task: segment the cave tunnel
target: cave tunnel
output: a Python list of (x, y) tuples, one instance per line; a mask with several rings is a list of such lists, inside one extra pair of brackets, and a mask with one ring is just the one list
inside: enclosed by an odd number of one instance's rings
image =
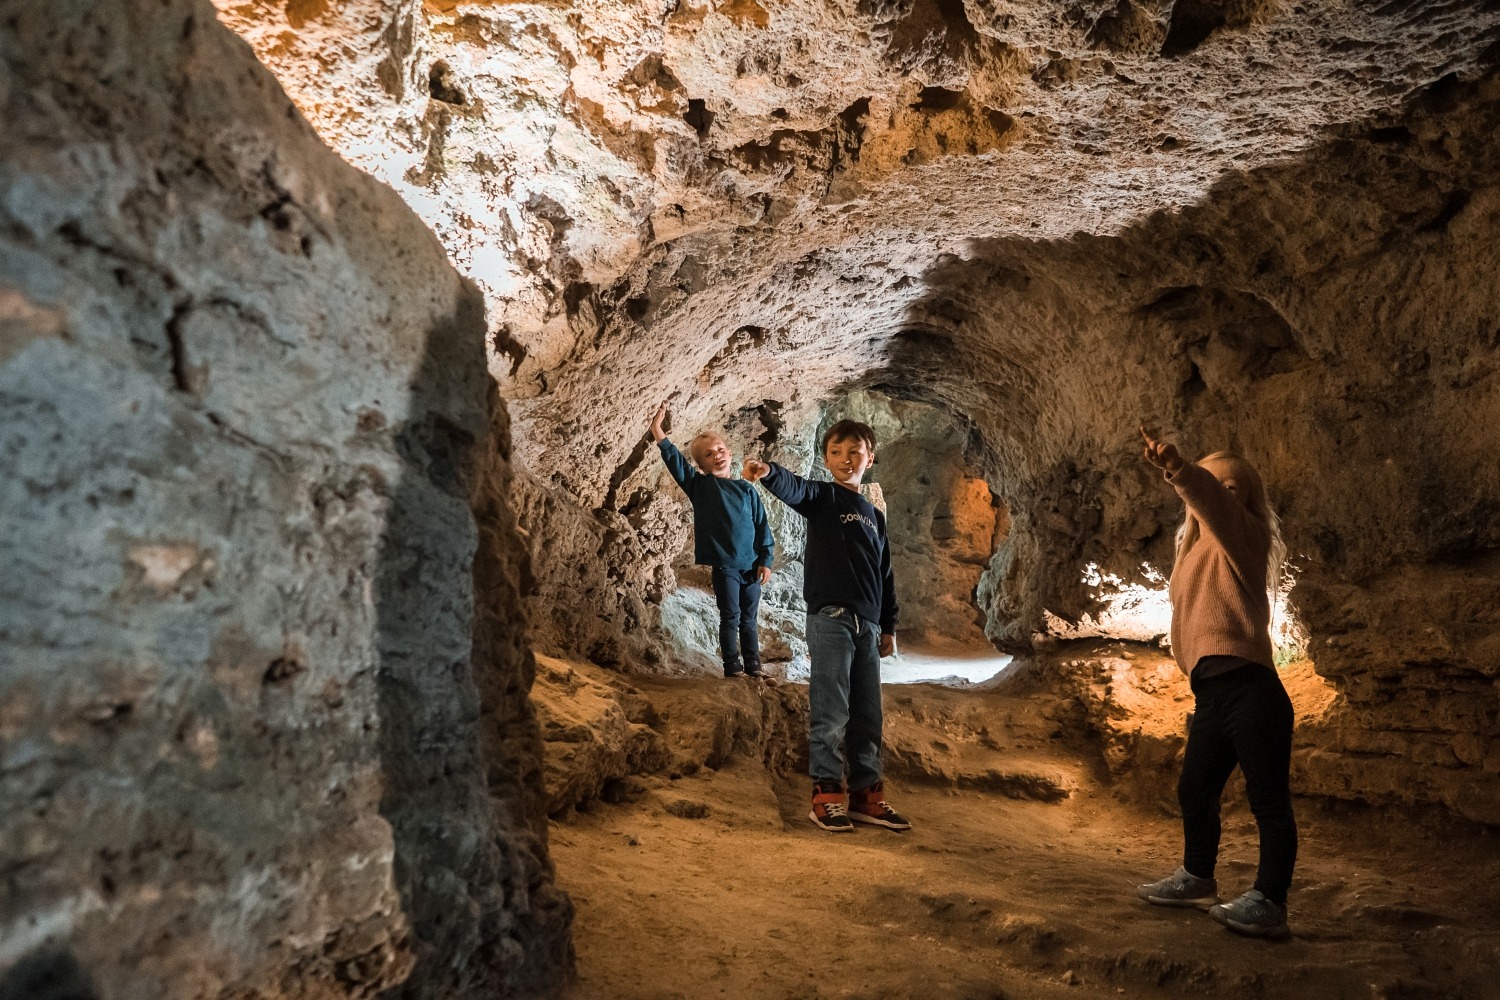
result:
[[(1500, 997), (1500, 472), (1500, 11), (1482, 0), (1348, 4), (1334, 0), (685, 0), (660, 3), (467, 0), (0, 0), (0, 753), (0, 999), (461, 998), (1473, 998)], [(1183, 857), (1177, 783), (1195, 696), (1171, 656), (1168, 594), (1181, 501), (1141, 457), (1142, 424), (1194, 458), (1229, 448), (1259, 469), (1289, 552), (1270, 612), (1275, 664), (1295, 716), (1290, 772), (1301, 842), (1284, 942), (1246, 941), (1197, 911), (1146, 906), (1134, 891)], [(819, 479), (822, 434), (845, 417), (874, 427), (877, 453), (863, 495), (883, 508), (902, 608), (897, 654), (883, 661), (884, 774), (912, 829), (832, 837), (808, 822), (809, 714), (803, 524), (760, 486), (778, 551), (759, 615), (766, 679), (722, 677), (709, 570), (695, 562), (692, 512), (648, 432), (663, 401), (678, 445), (710, 429), (735, 453)], [(1226, 898), (1255, 879), (1257, 827), (1238, 776), (1226, 791), (1218, 879)]]

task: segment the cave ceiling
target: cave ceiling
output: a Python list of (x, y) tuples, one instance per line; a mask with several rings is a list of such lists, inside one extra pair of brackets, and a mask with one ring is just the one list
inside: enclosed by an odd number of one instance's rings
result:
[[(824, 399), (855, 385), (943, 404), (973, 427), (990, 484), (1012, 504), (1051, 512), (1017, 526), (1017, 559), (1073, 567), (1110, 560), (1125, 573), (1145, 554), (1160, 564), (1165, 499), (1145, 493), (1131, 443), (1137, 421), (1150, 420), (1197, 449), (1244, 446), (1264, 464), (1302, 550), (1356, 573), (1474, 542), (1472, 519), (1493, 491), (1481, 484), (1452, 517), (1422, 518), (1421, 455), (1464, 450), (1441, 420), (1483, 420), (1493, 406), (1463, 393), (1495, 369), (1491, 226), (1500, 211), (1494, 141), (1500, 10), (1488, 3), (1217, 0), (766, 0), (554, 3), (216, 0), (221, 17), (249, 42), (326, 142), (396, 188), (488, 300), (489, 364), (510, 407), (517, 456), (536, 480), (586, 509), (618, 510), (654, 476), (640, 437), (655, 402), (669, 397), (687, 429), (775, 403), (778, 426), (810, 430)], [(1343, 454), (1374, 471), (1373, 502), (1350, 511), (1339, 500), (1362, 483), (1309, 481), (1306, 464)], [(1431, 435), (1389, 436), (1405, 405), (1438, 418)], [(1031, 600), (1018, 634), (1032, 629), (1044, 603), (1068, 605), (1060, 591)], [(1394, 545), (1373, 543), (1396, 522), (1402, 531)]]

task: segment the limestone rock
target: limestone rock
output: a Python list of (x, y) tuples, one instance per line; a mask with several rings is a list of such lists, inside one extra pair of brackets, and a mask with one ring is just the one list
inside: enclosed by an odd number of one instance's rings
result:
[(552, 886), (539, 800), (540, 744), (526, 699), (530, 665), (515, 588), (519, 552), (507, 498), (507, 424), (485, 369), (483, 301), (401, 199), (327, 149), (243, 42), (222, 27), (205, 1), (4, 5), (0, 33), (4, 134), (0, 147), (0, 533), (9, 570), (0, 581), (0, 841), (7, 889), (0, 899), (0, 977), (17, 968), (106, 997), (437, 996), (464, 990), (551, 989), (569, 971), (568, 903)]

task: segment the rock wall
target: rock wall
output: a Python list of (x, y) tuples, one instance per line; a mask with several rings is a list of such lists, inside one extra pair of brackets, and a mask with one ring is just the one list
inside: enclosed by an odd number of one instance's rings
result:
[(23, 997), (64, 982), (73, 997), (447, 997), (478, 990), (511, 995), (558, 986), (569, 970), (568, 903), (552, 888), (540, 791), (540, 741), (526, 698), (533, 670), (515, 592), (524, 567), (508, 505), (508, 428), (485, 369), (483, 301), (401, 199), (327, 150), (271, 76), (200, 0), (0, 5), (0, 533), (7, 565), (0, 592), (0, 994)]
[(1442, 803), (1491, 823), (1499, 796), (1490, 746), (1499, 711), (1491, 618), (1483, 609), (1495, 592), (1493, 511), (1500, 485), (1485, 454), (1492, 446), (1500, 262), (1489, 235), (1500, 222), (1494, 135), (1500, 85), (1493, 73), (1471, 85), (1448, 83), (1413, 101), (1400, 125), (1348, 130), (1304, 163), (1228, 177), (1204, 206), (1166, 215), (1115, 238), (1080, 237), (1065, 244), (976, 243), (972, 258), (937, 265), (929, 309), (917, 313), (892, 366), (908, 381), (913, 371), (974, 422), (991, 455), (982, 462), (1015, 514), (1014, 529), (987, 576), (991, 635), (1018, 650), (1040, 631), (1042, 609), (1073, 619), (1097, 606), (1075, 574), (1089, 563), (1142, 583), (1141, 563), (1169, 566), (1171, 530), (1180, 515), (1175, 499), (1136, 459), (1135, 425), (1144, 419), (1198, 455), (1225, 446), (1241, 450), (1262, 469), (1282, 516), (1297, 578), (1292, 606), (1310, 638), (1309, 655), (1347, 700), (1324, 789), (1342, 797)]

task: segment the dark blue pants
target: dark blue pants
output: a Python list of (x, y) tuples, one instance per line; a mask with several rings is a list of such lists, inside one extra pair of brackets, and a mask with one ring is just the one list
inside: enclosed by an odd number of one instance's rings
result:
[[(1196, 702), (1177, 793), (1183, 816), (1185, 847), (1183, 866), (1193, 875), (1206, 878), (1214, 876), (1221, 834), (1220, 799), (1227, 781), (1237, 764), (1244, 773), (1248, 800), (1260, 834), (1259, 868), (1254, 888), (1284, 907), (1299, 846), (1289, 784), (1289, 773), (1294, 714), (1292, 704), (1275, 670), (1245, 661), (1242, 666), (1204, 678), (1195, 669), (1192, 681)], [(1198, 665), (1231, 666), (1218, 657), (1205, 657)]]
[(818, 785), (840, 786), (844, 776), (846, 751), (849, 788), (860, 792), (881, 780), (882, 710), (878, 625), (840, 607), (828, 607), (807, 616), (806, 636), (811, 664), (809, 687), (810, 731), (810, 775)]
[(712, 584), (720, 617), (719, 632), (720, 647), (725, 675), (731, 676), (745, 670), (756, 671), (760, 670), (757, 624), (761, 590), (757, 569), (741, 570), (714, 567), (712, 571)]

